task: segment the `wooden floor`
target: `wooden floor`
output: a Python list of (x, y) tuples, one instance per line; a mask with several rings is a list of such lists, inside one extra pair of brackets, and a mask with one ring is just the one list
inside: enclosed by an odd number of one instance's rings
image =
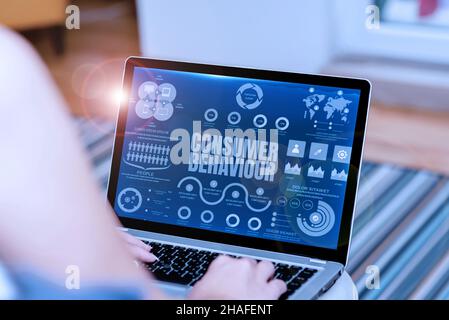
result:
[[(93, 1), (93, 2), (82, 1), (79, 5), (82, 13), (81, 30), (66, 30), (66, 53), (62, 56), (57, 56), (53, 52), (49, 42), (44, 36), (39, 36), (32, 40), (48, 65), (70, 106), (74, 114), (89, 116), (102, 116), (114, 118), (117, 110), (117, 104), (113, 93), (120, 87), (123, 62), (128, 55), (139, 55), (138, 35), (135, 15), (130, 1), (118, 2)], [(449, 114), (418, 111), (390, 106), (381, 106), (374, 102), (371, 109), (366, 143), (365, 158), (373, 161), (393, 163), (415, 168), (424, 168), (449, 175)], [(83, 22), (83, 16), (87, 17)]]
[(449, 175), (449, 113), (418, 111), (406, 108), (399, 108), (392, 106), (381, 106), (373, 103), (370, 113), (366, 141), (365, 154), (365, 158), (373, 161), (394, 163), (409, 167), (421, 169), (427, 169)]
[(129, 56), (140, 54), (137, 25), (133, 1), (106, 0), (82, 0), (77, 2), (80, 8), (81, 16), (80, 30), (65, 30), (65, 53), (59, 57), (53, 50), (50, 39), (44, 30), (31, 36), (32, 41), (47, 64), (73, 112), (78, 115), (115, 117), (117, 106), (116, 94), (121, 85), (124, 60)]

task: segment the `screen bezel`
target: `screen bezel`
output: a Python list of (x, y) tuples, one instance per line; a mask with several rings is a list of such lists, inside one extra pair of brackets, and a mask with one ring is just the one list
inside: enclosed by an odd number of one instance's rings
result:
[[(185, 62), (160, 60), (137, 57), (130, 57), (126, 60), (123, 78), (123, 91), (126, 98), (131, 89), (133, 76), (135, 67), (151, 68), (247, 78), (285, 82), (354, 89), (360, 89), (360, 96), (349, 170), (345, 195), (338, 242), (336, 249), (330, 249), (279, 241), (268, 239), (264, 239), (221, 232), (154, 222), (118, 216), (124, 227), (134, 229), (227, 244), (310, 257), (322, 260), (336, 261), (345, 265), (348, 253), (359, 173), (363, 148), (371, 87), (369, 81), (362, 79), (347, 78), (331, 76), (305, 74), (224, 66), (209, 65)], [(120, 105), (117, 122), (107, 196), (109, 202), (114, 209), (126, 122), (127, 122), (129, 100), (124, 98)]]

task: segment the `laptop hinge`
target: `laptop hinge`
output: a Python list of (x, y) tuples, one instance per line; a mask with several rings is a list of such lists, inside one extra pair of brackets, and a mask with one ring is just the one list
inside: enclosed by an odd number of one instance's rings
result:
[(316, 259), (310, 258), (309, 261), (313, 263), (322, 264), (326, 264), (327, 262), (323, 260)]

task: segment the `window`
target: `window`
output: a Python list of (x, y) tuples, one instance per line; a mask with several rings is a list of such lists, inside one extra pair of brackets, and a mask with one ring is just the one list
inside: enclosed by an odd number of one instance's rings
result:
[(406, 24), (428, 26), (432, 28), (436, 28), (441, 27), (446, 28), (449, 33), (449, 0), (377, 0), (373, 2), (380, 10), (380, 15), (381, 21), (391, 23), (401, 23)]
[[(362, 55), (386, 57), (412, 61), (437, 63), (449, 65), (449, 0), (347, 0), (344, 4), (339, 1), (334, 1), (334, 20), (337, 32), (335, 39), (335, 45), (339, 55)], [(373, 9), (372, 5), (376, 5), (379, 10), (379, 27), (371, 27), (368, 23)]]

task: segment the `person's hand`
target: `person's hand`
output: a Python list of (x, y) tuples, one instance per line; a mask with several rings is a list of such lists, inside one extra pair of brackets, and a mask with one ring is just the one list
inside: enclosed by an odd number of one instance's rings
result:
[(137, 238), (123, 231), (119, 231), (120, 235), (127, 244), (128, 248), (132, 255), (138, 262), (151, 263), (156, 261), (159, 259), (155, 255), (151, 253), (151, 247), (143, 242)]
[(191, 299), (252, 299), (256, 300), (273, 299), (278, 299), (287, 289), (285, 282), (277, 279), (272, 279), (275, 270), (273, 263), (266, 261), (262, 261), (258, 263), (254, 260), (245, 258), (236, 259), (226, 256), (220, 256), (212, 262), (204, 277), (192, 288), (189, 297)]

